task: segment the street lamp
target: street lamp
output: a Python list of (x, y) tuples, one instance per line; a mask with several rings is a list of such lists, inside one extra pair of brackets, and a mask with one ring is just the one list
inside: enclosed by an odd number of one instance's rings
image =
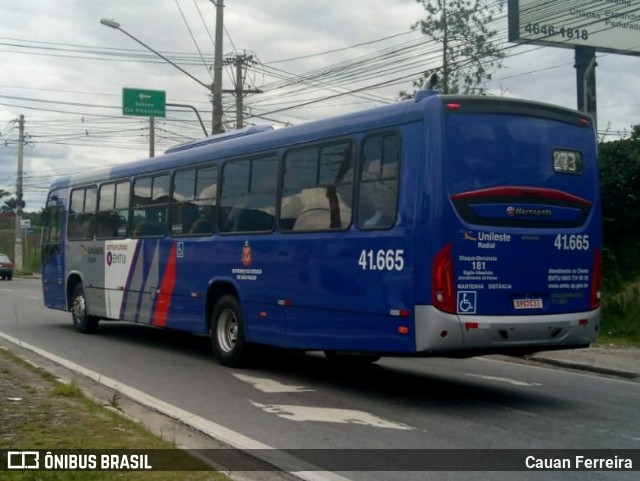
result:
[(216, 103), (216, 97), (217, 91), (213, 83), (210, 85), (203, 82), (169, 59), (140, 40), (122, 28), (119, 22), (112, 19), (101, 18), (100, 22), (101, 24), (120, 31), (174, 67), (182, 72), (212, 93), (212, 106), (213, 110), (212, 127), (212, 134), (220, 133), (223, 132), (221, 122), (222, 115), (221, 108), (221, 102)]

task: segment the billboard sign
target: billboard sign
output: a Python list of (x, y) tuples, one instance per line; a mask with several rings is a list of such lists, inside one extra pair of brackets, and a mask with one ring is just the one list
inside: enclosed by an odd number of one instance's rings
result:
[(509, 41), (519, 43), (528, 43), (551, 46), (572, 48), (576, 46), (594, 47), (596, 50), (631, 55), (640, 55), (640, 0), (574, 0), (570, 2), (542, 0), (508, 0), (509, 34)]

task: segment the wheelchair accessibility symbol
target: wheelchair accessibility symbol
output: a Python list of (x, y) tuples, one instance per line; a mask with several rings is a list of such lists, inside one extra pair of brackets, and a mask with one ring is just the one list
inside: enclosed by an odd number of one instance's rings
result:
[(477, 293), (474, 291), (458, 291), (457, 296), (457, 307), (458, 313), (463, 314), (476, 314), (476, 297)]

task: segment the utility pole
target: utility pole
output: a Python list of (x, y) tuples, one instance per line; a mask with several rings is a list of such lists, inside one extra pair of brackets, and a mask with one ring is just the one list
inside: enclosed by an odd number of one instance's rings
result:
[(20, 271), (23, 270), (23, 256), (22, 233), (22, 227), (23, 191), (23, 167), (24, 145), (24, 115), (20, 115), (19, 120), (18, 160), (16, 192), (16, 208), (15, 231), (15, 250), (14, 254), (15, 268)]
[(150, 132), (149, 145), (149, 157), (152, 158), (155, 156), (155, 117), (151, 116), (150, 118), (149, 116), (149, 128)]
[(218, 134), (224, 131), (222, 120), (223, 113), (222, 106), (222, 92), (223, 42), (223, 22), (224, 0), (211, 0), (216, 7), (216, 25), (215, 36), (214, 71), (212, 88), (212, 135)]
[(225, 61), (226, 64), (233, 64), (236, 68), (235, 89), (230, 93), (234, 93), (236, 100), (236, 129), (240, 129), (244, 127), (244, 118), (243, 113), (244, 105), (243, 101), (245, 94), (252, 93), (262, 93), (262, 91), (258, 89), (244, 89), (245, 71), (246, 73), (245, 67), (255, 62), (252, 55), (244, 54), (239, 54), (234, 57), (228, 57)]
[(448, 48), (448, 26), (447, 19), (446, 0), (443, 0), (442, 5), (443, 10), (441, 19), (443, 26), (443, 57), (442, 61), (443, 83), (442, 81), (443, 89), (443, 94), (449, 94), (449, 77), (448, 54), (447, 50)]
[(575, 46), (575, 61), (577, 88), (577, 102), (578, 110), (589, 114), (593, 117), (596, 130), (597, 132), (597, 109), (596, 86), (596, 74), (595, 69), (596, 65), (595, 48), (586, 46)]

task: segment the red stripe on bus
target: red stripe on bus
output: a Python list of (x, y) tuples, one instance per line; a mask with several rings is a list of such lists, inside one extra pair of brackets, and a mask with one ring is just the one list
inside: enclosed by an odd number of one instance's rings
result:
[(574, 195), (554, 189), (548, 188), (517, 186), (505, 186), (501, 187), (488, 188), (455, 194), (451, 196), (452, 200), (491, 197), (509, 197), (511, 201), (515, 201), (519, 197), (537, 197), (541, 199), (555, 200), (560, 201), (570, 202), (587, 205), (592, 205), (592, 202)]
[(157, 297), (152, 320), (152, 325), (162, 327), (166, 326), (169, 308), (170, 307), (172, 295), (174, 291), (176, 278), (176, 244), (173, 243), (169, 256), (168, 262), (165, 270)]

